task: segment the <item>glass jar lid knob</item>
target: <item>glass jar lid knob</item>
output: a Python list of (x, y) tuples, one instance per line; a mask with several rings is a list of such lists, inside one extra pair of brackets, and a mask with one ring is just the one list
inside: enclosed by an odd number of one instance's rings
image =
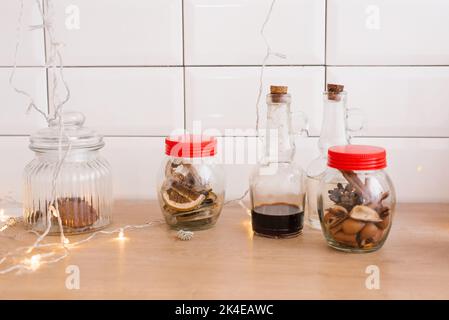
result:
[(60, 146), (64, 149), (68, 148), (75, 149), (86, 149), (95, 150), (104, 146), (103, 137), (95, 131), (84, 126), (85, 116), (79, 112), (63, 112), (60, 117), (50, 120), (47, 127), (39, 130), (34, 134), (30, 136), (30, 147), (32, 150), (42, 152), (48, 150), (58, 150)]
[[(79, 112), (64, 112), (61, 116), (62, 120), (62, 123), (64, 127), (75, 127), (80, 128), (84, 125), (85, 119), (85, 115)], [(49, 125), (51, 127), (59, 127), (60, 125), (60, 119), (57, 118), (55, 119), (50, 120)]]

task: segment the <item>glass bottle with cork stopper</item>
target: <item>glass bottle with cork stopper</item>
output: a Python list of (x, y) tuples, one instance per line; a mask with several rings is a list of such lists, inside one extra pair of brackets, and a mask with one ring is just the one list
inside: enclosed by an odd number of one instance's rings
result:
[(250, 176), (250, 191), (252, 215), (252, 228), (256, 235), (274, 238), (286, 238), (296, 236), (302, 232), (304, 215), (304, 207), (305, 189), (303, 185), (303, 170), (294, 162), (295, 148), (295, 133), (292, 127), (291, 97), (286, 86), (270, 86), (270, 92), (267, 96), (267, 120), (265, 134), (265, 150), (262, 159)]
[(306, 224), (315, 229), (321, 229), (321, 225), (317, 208), (318, 186), (321, 178), (322, 178), (327, 167), (327, 152), (330, 147), (337, 145), (346, 145), (350, 144), (351, 135), (362, 129), (362, 122), (360, 110), (356, 108), (351, 109), (347, 108), (347, 93), (344, 89), (344, 86), (340, 84), (327, 84), (327, 91), (323, 93), (323, 118), (320, 136), (318, 142), (318, 146), (320, 153), (319, 157), (313, 160), (309, 165), (306, 171), (306, 186), (307, 190), (306, 203)]

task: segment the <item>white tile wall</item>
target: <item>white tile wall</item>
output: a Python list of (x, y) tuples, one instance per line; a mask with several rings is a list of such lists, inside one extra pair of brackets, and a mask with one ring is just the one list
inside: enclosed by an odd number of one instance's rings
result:
[[(449, 197), (449, 171), (445, 170), (449, 156), (449, 138), (356, 138), (356, 143), (384, 146), (387, 150), (388, 156), (388, 171), (395, 184), (398, 197), (401, 201), (412, 202), (445, 202)], [(155, 184), (164, 156), (164, 137), (107, 137), (103, 154), (111, 164), (114, 177), (114, 193), (117, 197), (144, 198), (156, 198)], [(0, 194), (10, 194), (17, 198), (21, 197), (22, 170), (25, 164), (32, 159), (33, 153), (28, 150), (28, 137), (0, 137), (0, 147), (2, 151), (2, 165), (0, 169), (2, 180), (0, 184)], [(240, 161), (234, 157), (222, 156), (227, 179), (227, 196), (232, 199), (239, 196), (247, 189), (247, 178), (252, 168), (246, 161)], [(296, 143), (297, 147), (296, 159), (301, 166), (305, 167), (317, 154), (317, 138), (298, 138)], [(237, 145), (245, 145), (245, 153), (248, 142), (236, 142), (238, 138), (226, 138), (234, 150), (240, 150)], [(224, 142), (220, 139), (220, 149)]]
[(71, 98), (66, 106), (66, 110), (77, 110), (83, 112), (87, 118), (86, 125), (93, 127), (104, 134), (111, 135), (167, 135), (176, 128), (183, 127), (184, 117), (183, 72), (182, 68), (151, 67), (129, 68), (91, 67), (87, 68), (65, 68), (65, 78), (71, 89)]
[(367, 144), (382, 146), (386, 148), (387, 152), (388, 171), (395, 185), (397, 196), (400, 201), (415, 202), (447, 202), (449, 198), (449, 173), (445, 168), (448, 162), (449, 156), (449, 138), (392, 138), (358, 138), (353, 142)]
[(362, 109), (365, 119), (364, 135), (377, 136), (428, 136), (445, 137), (449, 136), (449, 92), (447, 88), (449, 81), (449, 67), (329, 67), (327, 76), (328, 82), (344, 83), (349, 94), (348, 100), (351, 107), (358, 107)]
[(17, 32), (20, 10), (20, 1), (12, 0), (2, 0), (0, 3), (0, 42), (1, 46), (0, 55), (0, 66), (12, 66), (14, 61), (15, 46), (19, 36), (21, 46), (18, 54), (17, 65), (28, 66), (44, 65), (45, 61), (44, 54), (44, 37), (42, 29), (35, 30), (31, 32), (27, 31), (29, 26), (42, 24), (42, 20), (38, 9), (34, 1), (24, 1), (21, 29), (23, 32), (18, 34)]
[(111, 137), (105, 139), (104, 155), (111, 164), (114, 180), (113, 189), (116, 196), (123, 198), (156, 198), (156, 178), (161, 169), (164, 156), (165, 145), (164, 144), (164, 138), (158, 137)]
[[(255, 128), (255, 107), (259, 86), (260, 68), (254, 67), (191, 67), (186, 69), (186, 103), (187, 127), (192, 130), (195, 122), (201, 121), (203, 129), (214, 128), (220, 130), (221, 134), (232, 135), (243, 135)], [(324, 85), (324, 67), (266, 67), (264, 82), (264, 89), (261, 101), (261, 117), (265, 116), (264, 108), (268, 85), (272, 83), (287, 85), (293, 97), (292, 108), (293, 112), (303, 111), (310, 115), (311, 129), (313, 134), (318, 134), (321, 117), (321, 111), (322, 92)]]
[[(271, 0), (184, 0), (185, 18), (184, 24), (185, 32), (185, 60), (188, 65), (250, 65), (259, 64), (266, 52), (263, 39), (260, 35), (261, 25), (271, 5)], [(274, 57), (267, 62), (271, 64), (322, 64), (324, 60), (324, 38), (325, 30), (324, 26), (325, 0), (284, 0), (274, 4), (271, 21), (266, 27), (266, 36), (270, 41), (273, 50), (287, 55), (287, 59), (281, 59)], [(306, 26), (309, 32), (297, 32)]]
[(328, 0), (327, 41), (327, 64), (352, 65), (364, 64), (371, 65), (437, 65), (449, 63), (449, 42), (445, 41), (449, 28), (449, 20), (447, 15), (449, 11), (449, 1), (443, 0)]
[(63, 50), (65, 64), (78, 66), (115, 65), (182, 65), (182, 0), (61, 0), (53, 1), (57, 27), (55, 37), (63, 40), (66, 45)]
[[(104, 154), (113, 165), (115, 197), (155, 198), (155, 180), (163, 155), (163, 137), (176, 127), (192, 129), (198, 119), (203, 129), (216, 128), (219, 135), (244, 135), (225, 129), (254, 129), (259, 67), (266, 51), (259, 31), (272, 1), (266, 0), (54, 0), (56, 37), (64, 43), (65, 76), (73, 94), (66, 108), (83, 111), (87, 117), (87, 124), (107, 136)], [(270, 58), (264, 80), (264, 95), (269, 84), (287, 84), (293, 96), (293, 109), (307, 112), (313, 138), (297, 138), (297, 159), (304, 168), (317, 154), (316, 144), (322, 117), (322, 92), (326, 81), (344, 83), (349, 93), (349, 106), (362, 108), (367, 121), (362, 135), (356, 142), (386, 146), (388, 153), (389, 171), (395, 183), (399, 200), (417, 202), (449, 202), (449, 173), (445, 168), (449, 159), (449, 97), (447, 87), (449, 80), (449, 46), (445, 40), (449, 36), (448, 2), (444, 0), (277, 0), (273, 8), (272, 18), (267, 25), (266, 34), (273, 50), (286, 54), (288, 59)], [(21, 199), (21, 174), (24, 164), (34, 156), (28, 149), (28, 134), (45, 123), (34, 113), (26, 115), (27, 99), (14, 93), (7, 83), (12, 66), (19, 1), (5, 0), (0, 4), (0, 195), (11, 194)], [(46, 73), (44, 36), (41, 29), (24, 33), (20, 49), (16, 83), (31, 93), (40, 106), (49, 107), (51, 72)], [(238, 196), (245, 190), (251, 165), (229, 162), (225, 167), (228, 179), (226, 192), (230, 198)], [(24, 26), (40, 24), (34, 1), (25, 1)], [(264, 96), (260, 116), (264, 118)], [(73, 28), (79, 16), (79, 28)]]
[(0, 193), (2, 197), (7, 195), (20, 200), (22, 195), (22, 173), (23, 169), (28, 162), (32, 160), (33, 154), (28, 147), (28, 137), (0, 137), (1, 163), (0, 168)]
[[(22, 95), (17, 94), (9, 84), (12, 68), (0, 68), (0, 134), (17, 135), (24, 134), (28, 134), (46, 123), (37, 113), (33, 112), (27, 113), (27, 108), (29, 103), (29, 99)], [(21, 67), (16, 69), (15, 75), (13, 79), (13, 85), (21, 89), (24, 89), (32, 95), (37, 106), (47, 111), (47, 98), (46, 73), (45, 68), (29, 68)]]

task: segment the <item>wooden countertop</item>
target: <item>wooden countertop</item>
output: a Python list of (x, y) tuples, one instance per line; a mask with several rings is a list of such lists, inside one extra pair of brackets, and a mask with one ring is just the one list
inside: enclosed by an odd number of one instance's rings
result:
[[(305, 227), (303, 235), (293, 239), (277, 240), (253, 237), (249, 217), (243, 209), (236, 204), (225, 208), (216, 226), (211, 229), (197, 232), (191, 241), (176, 240), (175, 233), (163, 225), (126, 232), (128, 239), (122, 242), (107, 236), (101, 236), (90, 242), (73, 249), (69, 257), (58, 264), (43, 266), (33, 273), (20, 275), (11, 274), (0, 276), (0, 299), (101, 299), (105, 298), (146, 299), (343, 299), (351, 298), (362, 299), (449, 299), (449, 204), (401, 204), (398, 208), (389, 239), (380, 251), (367, 254), (347, 254), (328, 248), (320, 232)], [(115, 221), (111, 228), (126, 224), (138, 224), (162, 217), (156, 202), (132, 201), (118, 201), (115, 207)], [(80, 290), (66, 290), (66, 268), (70, 265), (77, 265), (80, 269)], [(364, 284), (368, 275), (365, 271), (368, 265), (377, 265), (380, 270), (380, 290), (368, 290)], [(2, 250), (11, 249), (17, 242), (0, 238)], [(80, 239), (86, 236), (76, 236), (70, 240)]]

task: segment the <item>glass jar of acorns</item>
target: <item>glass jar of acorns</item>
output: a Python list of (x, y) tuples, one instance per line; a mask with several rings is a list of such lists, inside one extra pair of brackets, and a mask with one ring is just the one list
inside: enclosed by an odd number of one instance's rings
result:
[(318, 202), (318, 209), (323, 232), (329, 246), (342, 251), (351, 252), (370, 252), (375, 251), (382, 247), (390, 231), (395, 207), (395, 192), (392, 182), (385, 170), (386, 166), (386, 152), (383, 148), (363, 145), (348, 145), (344, 146), (335, 146), (328, 149), (328, 168), (320, 182), (320, 196)]
[(157, 191), (160, 206), (166, 221), (169, 226), (176, 229), (192, 230), (205, 229), (215, 225), (223, 206), (225, 193), (225, 186), (224, 173), (216, 158), (217, 144), (216, 138), (198, 135), (186, 135), (167, 137), (165, 141), (165, 152), (167, 156), (163, 163), (163, 167), (158, 180)]

